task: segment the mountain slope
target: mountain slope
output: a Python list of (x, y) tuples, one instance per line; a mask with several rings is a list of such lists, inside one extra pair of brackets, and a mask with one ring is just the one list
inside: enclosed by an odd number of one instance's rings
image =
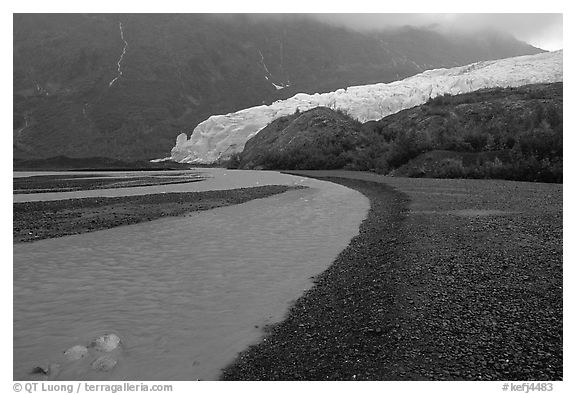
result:
[(163, 157), (168, 154), (179, 131), (193, 127), (214, 113), (225, 113), (290, 97), (299, 92), (325, 92), (348, 86), (397, 80), (430, 68), (449, 67), (474, 61), (541, 52), (535, 48), (515, 40), (487, 35), (462, 37), (450, 37), (431, 31), (411, 29), (377, 33), (360, 33), (320, 23), (309, 18), (292, 16), (258, 18), (244, 15), (174, 14), (14, 14), (14, 156), (25, 158), (38, 158), (62, 155), (77, 157), (107, 156), (129, 160)]
[[(298, 112), (275, 120), (246, 142), (245, 149), (241, 155), (240, 168), (257, 168), (263, 166), (270, 168), (300, 169), (321, 167), (336, 168), (342, 168), (347, 162), (346, 152), (351, 149), (362, 144), (361, 123), (354, 120), (345, 114), (323, 107), (317, 107), (302, 114)], [(330, 163), (325, 162), (329, 156)]]
[(562, 182), (563, 83), (528, 85), (516, 88), (492, 88), (455, 96), (445, 95), (430, 100), (425, 104), (361, 125), (346, 115), (326, 108), (317, 108), (277, 119), (249, 140), (237, 160), (240, 168), (289, 169), (341, 169), (370, 170), (402, 176), (492, 178), (553, 182)]
[(343, 109), (353, 117), (363, 122), (370, 120), (377, 120), (395, 112), (424, 103), (430, 98), (446, 93), (455, 94), (464, 93), (484, 88), (503, 86), (520, 86), (528, 84), (554, 82), (561, 81), (563, 76), (562, 63), (562, 51), (490, 61), (484, 61), (465, 66), (446, 69), (430, 70), (396, 82), (351, 87), (324, 94), (298, 94), (286, 100), (276, 102), (268, 106), (260, 106), (246, 109), (230, 114), (213, 116), (198, 125), (188, 141), (184, 133), (177, 138), (176, 145), (172, 150), (172, 159), (181, 162), (192, 162), (207, 163), (217, 161), (243, 149), (245, 142), (274, 119), (286, 115), (294, 113), (296, 109), (305, 110), (320, 106)]

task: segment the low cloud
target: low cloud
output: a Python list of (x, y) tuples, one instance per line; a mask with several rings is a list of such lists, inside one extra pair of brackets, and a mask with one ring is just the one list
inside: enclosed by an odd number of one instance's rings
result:
[(345, 26), (357, 30), (398, 28), (402, 26), (429, 27), (444, 30), (454, 30), (464, 32), (473, 32), (479, 30), (498, 30), (512, 35), (518, 39), (544, 49), (551, 50), (561, 49), (563, 44), (562, 28), (563, 24), (562, 14), (376, 14), (310, 14), (315, 18), (328, 23)]

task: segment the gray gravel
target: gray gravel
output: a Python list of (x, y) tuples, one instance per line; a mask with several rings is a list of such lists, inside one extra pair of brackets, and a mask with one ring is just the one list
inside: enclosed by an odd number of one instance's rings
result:
[(326, 271), (316, 278), (314, 287), (297, 300), (284, 321), (267, 329), (264, 339), (244, 352), (223, 371), (222, 379), (235, 380), (562, 380), (562, 185), (496, 181), (389, 178), (366, 173), (303, 171), (298, 175), (322, 177), (360, 191), (371, 200), (371, 209), (357, 236)]

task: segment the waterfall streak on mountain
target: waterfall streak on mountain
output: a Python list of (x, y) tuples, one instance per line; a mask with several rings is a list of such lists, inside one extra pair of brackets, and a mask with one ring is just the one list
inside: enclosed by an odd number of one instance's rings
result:
[(258, 48), (258, 53), (259, 53), (261, 58), (260, 62), (262, 65), (267, 74), (266, 79), (268, 79), (268, 76), (271, 76), (271, 74), (268, 69), (264, 61), (264, 57), (260, 50)]
[(118, 76), (113, 79), (109, 84), (110, 88), (118, 78), (119, 79), (123, 74), (121, 68), (121, 63), (126, 52), (128, 45), (128, 44), (124, 37), (123, 31), (123, 27), (121, 22), (119, 22), (119, 26), (121, 38), (124, 43), (122, 53), (117, 63), (117, 66)]
[(29, 125), (29, 120), (28, 115), (24, 115), (25, 125), (16, 131), (16, 134), (19, 138), (21, 134)]
[(264, 57), (260, 50), (258, 48), (258, 54), (259, 52), (261, 58), (260, 63), (263, 67), (267, 74), (266, 76), (265, 74), (265, 79), (268, 81), (278, 90), (284, 89), (284, 88), (289, 86), (288, 84), (286, 85), (278, 85), (271, 81), (270, 82), (270, 77), (272, 77), (272, 75), (268, 69), (264, 61)]

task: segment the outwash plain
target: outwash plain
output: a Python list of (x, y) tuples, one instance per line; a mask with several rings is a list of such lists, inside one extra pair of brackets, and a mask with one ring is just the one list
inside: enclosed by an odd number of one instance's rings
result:
[[(289, 173), (334, 182), (359, 191), (369, 198), (371, 207), (356, 236), (325, 272), (312, 279), (315, 285), (295, 302), (282, 322), (265, 327), (262, 340), (244, 351), (222, 372), (221, 379), (228, 380), (563, 380), (562, 280), (562, 185), (494, 180), (428, 179), (390, 177), (364, 172), (336, 171), (293, 171)], [(235, 204), (284, 192), (292, 188), (288, 186), (263, 186), (252, 188), (194, 193), (173, 193), (107, 198), (92, 198), (14, 204), (14, 244), (92, 231)]]

